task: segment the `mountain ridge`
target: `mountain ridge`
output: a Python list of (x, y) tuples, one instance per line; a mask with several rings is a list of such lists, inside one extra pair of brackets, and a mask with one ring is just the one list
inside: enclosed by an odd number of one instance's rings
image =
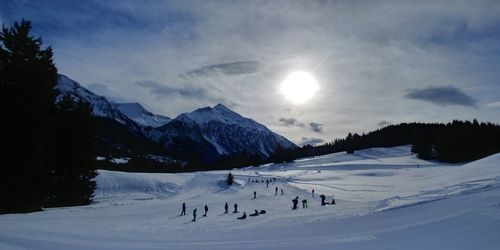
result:
[[(57, 88), (60, 93), (58, 97), (60, 99), (62, 95), (68, 94), (75, 98), (90, 102), (93, 106), (93, 114), (98, 117), (115, 121), (130, 128), (130, 132), (143, 140), (147, 138), (163, 146), (167, 155), (176, 159), (189, 161), (194, 159), (203, 164), (213, 162), (219, 158), (235, 154), (243, 154), (249, 156), (257, 156), (261, 158), (267, 158), (276, 150), (282, 148), (293, 148), (297, 146), (282, 136), (272, 131), (265, 126), (249, 118), (244, 117), (221, 104), (210, 107), (199, 108), (193, 111), (180, 114), (173, 119), (152, 113), (138, 103), (112, 103), (102, 96), (97, 95), (82, 86), (77, 82), (64, 75), (59, 75)], [(111, 133), (113, 125), (107, 122), (105, 130)], [(114, 136), (114, 140), (120, 137)]]

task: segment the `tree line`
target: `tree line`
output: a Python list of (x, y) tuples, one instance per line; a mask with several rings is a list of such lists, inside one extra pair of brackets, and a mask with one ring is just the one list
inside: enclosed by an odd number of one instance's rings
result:
[(376, 147), (392, 147), (406, 145), (412, 145), (411, 151), (422, 159), (454, 163), (472, 161), (500, 152), (500, 125), (488, 122), (479, 122), (475, 119), (471, 121), (456, 120), (448, 123), (404, 123), (389, 126), (364, 134), (350, 133), (344, 138), (335, 139), (334, 141), (315, 146), (309, 145), (292, 148), (276, 148), (273, 154), (267, 157), (249, 154), (245, 151), (215, 158), (209, 162), (204, 162), (199, 158), (194, 157), (188, 158), (183, 162), (160, 163), (140, 157), (133, 157), (129, 165), (113, 168), (128, 171), (142, 171), (146, 170), (152, 172), (184, 172), (204, 170), (219, 170), (261, 165), (267, 163), (276, 163), (291, 162), (297, 158), (312, 157), (339, 152), (354, 153), (358, 150)]
[(342, 139), (337, 139), (331, 142), (316, 146), (308, 145), (292, 149), (278, 149), (269, 159), (270, 162), (288, 162), (301, 157), (309, 157), (345, 151), (349, 153), (353, 153), (357, 150), (376, 147), (391, 147), (405, 145), (412, 145), (412, 152), (416, 154), (420, 158), (430, 160), (436, 160), (453, 163), (471, 161), (475, 160), (500, 152), (500, 125), (487, 122), (479, 122), (475, 119), (472, 121), (465, 121), (457, 120), (447, 123), (403, 123), (396, 125), (391, 125), (362, 135), (349, 133), (347, 137)]

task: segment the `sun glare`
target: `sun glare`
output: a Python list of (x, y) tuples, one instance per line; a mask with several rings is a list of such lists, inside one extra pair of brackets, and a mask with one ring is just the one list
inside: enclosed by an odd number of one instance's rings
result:
[(309, 73), (301, 71), (296, 71), (287, 76), (285, 80), (281, 84), (280, 90), (286, 99), (296, 104), (300, 104), (304, 103), (312, 98), (319, 88), (316, 79)]

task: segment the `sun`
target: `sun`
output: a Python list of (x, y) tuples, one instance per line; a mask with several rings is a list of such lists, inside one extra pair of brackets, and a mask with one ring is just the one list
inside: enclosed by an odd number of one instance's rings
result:
[(319, 88), (318, 84), (315, 78), (309, 73), (302, 71), (295, 71), (288, 75), (285, 79), (281, 84), (280, 90), (287, 100), (288, 100), (295, 104), (302, 104), (311, 99), (318, 90)]

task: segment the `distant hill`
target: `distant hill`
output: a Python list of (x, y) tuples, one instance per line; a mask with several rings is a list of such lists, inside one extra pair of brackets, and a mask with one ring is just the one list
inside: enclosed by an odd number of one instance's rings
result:
[(272, 155), (270, 160), (275, 162), (288, 161), (301, 157), (320, 155), (337, 152), (346, 151), (351, 153), (357, 150), (376, 147), (389, 147), (405, 145), (412, 145), (412, 150), (419, 157), (423, 159), (433, 159), (451, 163), (471, 161), (479, 159), (500, 152), (500, 126), (492, 123), (480, 123), (476, 120), (472, 121), (462, 121), (456, 120), (449, 123), (403, 123), (396, 125), (392, 125), (361, 135), (349, 133), (348, 137), (341, 139), (337, 139), (332, 142), (317, 146), (305, 146), (290, 150), (282, 150)]

